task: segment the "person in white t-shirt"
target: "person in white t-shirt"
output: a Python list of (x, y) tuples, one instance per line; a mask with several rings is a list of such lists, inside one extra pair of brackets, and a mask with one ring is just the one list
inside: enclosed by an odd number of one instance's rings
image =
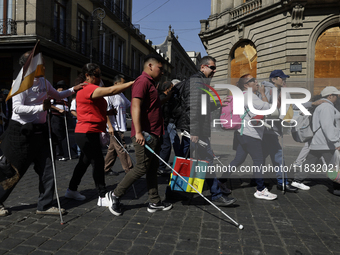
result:
[[(107, 101), (108, 106), (108, 110), (116, 109), (117, 113), (116, 115), (111, 115), (107, 116), (107, 129), (110, 135), (110, 142), (105, 159), (105, 166), (104, 170), (106, 175), (117, 175), (119, 174), (111, 169), (116, 161), (118, 155), (121, 162), (123, 168), (126, 173), (132, 169), (133, 165), (130, 157), (116, 139), (126, 148), (126, 144), (124, 138), (124, 132), (127, 131), (126, 120), (126, 109), (130, 107), (131, 103), (125, 96), (122, 92), (116, 95), (105, 97)], [(114, 79), (114, 85), (125, 83), (125, 77), (122, 75), (116, 75)]]

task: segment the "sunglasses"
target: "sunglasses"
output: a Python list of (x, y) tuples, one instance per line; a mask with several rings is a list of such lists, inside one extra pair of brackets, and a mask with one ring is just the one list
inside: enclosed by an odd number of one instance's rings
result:
[(216, 66), (203, 65), (206, 66), (212, 70), (214, 70), (212, 71), (216, 70)]
[(246, 84), (247, 84), (251, 82), (256, 82), (256, 79), (254, 78), (252, 78), (245, 83)]

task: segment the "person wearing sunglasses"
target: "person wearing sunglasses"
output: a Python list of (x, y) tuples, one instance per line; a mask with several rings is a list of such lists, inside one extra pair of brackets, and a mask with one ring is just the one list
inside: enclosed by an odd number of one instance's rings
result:
[[(181, 91), (181, 113), (179, 117), (176, 121), (176, 127), (181, 130), (189, 132), (192, 137), (189, 138), (182, 136), (180, 152), (183, 157), (186, 156), (188, 151), (190, 150), (191, 154), (195, 149), (196, 157), (201, 160), (205, 160), (209, 162), (209, 166), (213, 166), (214, 156), (210, 143), (211, 131), (210, 125), (211, 123), (211, 113), (213, 110), (210, 104), (207, 104), (206, 114), (201, 114), (202, 101), (201, 100), (202, 96), (209, 88), (210, 81), (216, 72), (216, 59), (210, 56), (204, 56), (200, 62), (200, 68), (198, 72), (187, 79), (179, 90)], [(235, 198), (228, 197), (228, 192), (224, 192), (220, 189), (215, 173), (206, 174), (206, 182), (210, 188), (211, 199), (214, 204), (218, 206), (230, 206), (236, 202)], [(208, 144), (206, 147), (201, 146), (198, 142), (200, 140)], [(166, 197), (171, 197), (171, 192), (167, 189)]]
[(78, 121), (75, 130), (75, 139), (81, 151), (78, 163), (75, 168), (67, 190), (65, 196), (67, 198), (78, 200), (84, 200), (87, 198), (78, 192), (77, 190), (82, 178), (91, 163), (93, 170), (93, 177), (99, 196), (97, 205), (102, 206), (109, 206), (109, 201), (106, 200), (105, 196), (107, 192), (105, 183), (104, 164), (104, 159), (100, 142), (100, 134), (106, 130), (107, 115), (114, 114), (114, 111), (107, 112), (107, 102), (103, 97), (120, 93), (131, 86), (134, 82), (130, 82), (108, 87), (99, 87), (101, 80), (101, 71), (98, 65), (93, 63), (87, 63), (82, 69), (82, 73), (80, 74), (85, 82), (83, 84), (83, 89), (77, 93), (76, 99), (77, 109), (77, 115)]
[[(282, 168), (280, 167), (284, 165), (284, 160), (283, 155), (282, 148), (279, 142), (278, 136), (282, 136), (282, 129), (281, 122), (275, 121), (272, 129), (266, 128), (264, 134), (262, 141), (263, 154), (264, 160), (269, 156), (270, 156), (273, 166), (281, 170), (276, 172), (277, 186), (277, 190), (284, 190), (288, 192), (297, 192), (298, 189), (290, 184), (289, 183), (287, 177), (287, 173), (285, 173), (284, 178), (284, 183), (282, 176)], [(283, 70), (275, 70), (270, 73), (269, 82), (265, 81), (261, 83), (265, 86), (265, 94), (268, 101), (271, 105), (273, 102), (273, 95), (272, 91), (275, 86), (278, 90), (278, 101), (279, 103), (281, 100), (281, 88), (286, 86), (286, 79), (291, 76), (284, 74)], [(262, 99), (261, 95), (258, 96)], [(278, 108), (280, 107), (278, 102), (278, 104)]]

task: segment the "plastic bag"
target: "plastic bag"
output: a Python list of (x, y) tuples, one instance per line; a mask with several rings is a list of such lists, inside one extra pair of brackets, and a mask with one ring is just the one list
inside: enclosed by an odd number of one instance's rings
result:
[(340, 154), (339, 150), (335, 150), (334, 154), (330, 162), (330, 165), (334, 166), (332, 168), (328, 170), (327, 174), (330, 179), (335, 182), (340, 183), (340, 169), (339, 171), (340, 163)]

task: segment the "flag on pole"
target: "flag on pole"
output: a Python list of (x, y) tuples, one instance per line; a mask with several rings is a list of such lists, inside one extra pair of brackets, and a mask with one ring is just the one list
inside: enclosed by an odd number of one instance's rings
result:
[(12, 87), (6, 99), (6, 101), (8, 100), (15, 95), (16, 95), (32, 87), (33, 86), (34, 78), (44, 76), (44, 71), (42, 54), (40, 52), (40, 41), (39, 39), (34, 48), (30, 54), (25, 64), (21, 69), (17, 77), (14, 82), (13, 81)]

